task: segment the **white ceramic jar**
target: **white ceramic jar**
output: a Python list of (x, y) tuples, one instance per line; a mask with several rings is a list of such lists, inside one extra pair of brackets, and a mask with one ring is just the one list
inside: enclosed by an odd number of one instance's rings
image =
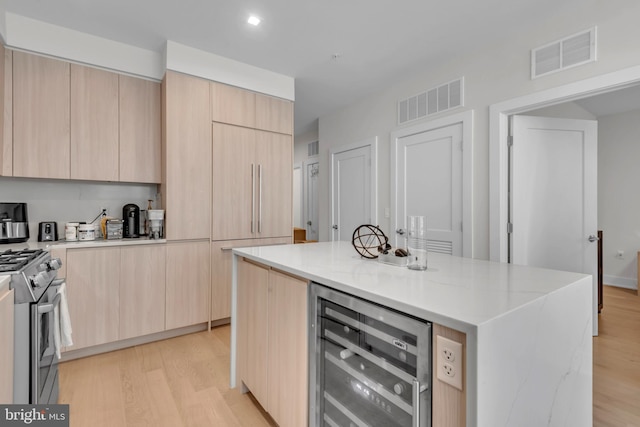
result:
[(77, 241), (78, 239), (78, 231), (79, 223), (75, 222), (69, 222), (65, 224), (65, 240), (68, 241)]

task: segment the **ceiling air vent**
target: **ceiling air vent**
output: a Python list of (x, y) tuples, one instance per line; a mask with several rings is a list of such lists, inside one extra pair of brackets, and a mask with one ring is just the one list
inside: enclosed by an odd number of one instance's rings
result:
[(308, 143), (308, 157), (310, 157), (317, 156), (319, 153), (319, 141), (313, 141), (315, 142)]
[(463, 105), (463, 86), (464, 80), (461, 78), (428, 90), (398, 102), (398, 124), (402, 124), (408, 122), (451, 109), (459, 107)]
[(592, 62), (596, 60), (596, 27), (593, 28), (531, 50), (531, 79), (587, 63)]

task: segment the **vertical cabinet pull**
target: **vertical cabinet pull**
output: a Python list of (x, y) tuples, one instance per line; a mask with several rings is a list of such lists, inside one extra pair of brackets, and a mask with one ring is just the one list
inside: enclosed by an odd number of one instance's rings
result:
[(255, 231), (255, 225), (254, 227), (255, 221), (255, 166), (252, 162), (251, 167), (251, 183), (252, 187), (251, 202), (251, 233), (253, 234)]
[(258, 168), (259, 190), (258, 211), (258, 233), (262, 233), (262, 226), (261, 228), (262, 222), (262, 165), (260, 164), (259, 163)]

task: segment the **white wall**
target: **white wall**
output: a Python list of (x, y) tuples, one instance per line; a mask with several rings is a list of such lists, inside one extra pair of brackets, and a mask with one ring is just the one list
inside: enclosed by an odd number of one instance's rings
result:
[[(461, 76), (465, 77), (465, 109), (474, 109), (473, 186), (473, 257), (489, 259), (489, 148), (488, 107), (494, 103), (640, 64), (640, 46), (636, 41), (640, 36), (640, 30), (636, 17), (640, 15), (640, 3), (633, 0), (617, 0), (614, 8), (609, 2), (586, 1), (582, 10), (574, 10), (571, 16), (557, 14), (528, 33), (505, 35), (504, 44), (490, 46), (466, 55), (459, 55), (439, 65), (435, 64), (402, 77), (378, 92), (341, 110), (331, 113), (319, 119), (320, 160), (322, 170), (328, 167), (328, 150), (352, 142), (378, 135), (379, 144), (378, 175), (379, 198), (378, 215), (383, 230), (389, 233), (389, 224), (383, 214), (385, 207), (389, 207), (389, 133), (401, 127), (396, 125), (396, 101)], [(598, 61), (533, 80), (530, 79), (530, 49), (589, 28), (598, 25)], [(329, 176), (322, 175), (320, 190), (320, 240), (329, 240)], [(417, 124), (412, 122), (406, 126)]]
[[(601, 118), (598, 126), (598, 221), (599, 229), (603, 230), (603, 263), (605, 283), (637, 289), (637, 253), (640, 249), (640, 168), (638, 162), (640, 158), (640, 110)], [(616, 256), (618, 250), (624, 251), (623, 257)]]
[[(117, 218), (122, 218), (122, 207), (128, 203), (135, 203), (142, 209), (147, 209), (147, 199), (156, 200), (157, 184), (133, 184), (54, 180), (0, 177), (0, 202), (26, 202), (28, 211), (30, 241), (37, 241), (38, 233), (38, 223), (44, 221), (57, 221), (59, 238), (64, 238), (64, 223), (69, 222), (90, 222), (99, 214), (102, 207), (107, 208), (108, 215)], [(159, 208), (159, 199), (152, 207)]]
[(564, 118), (568, 119), (591, 120), (597, 120), (596, 116), (583, 108), (575, 102), (569, 102), (530, 111), (522, 114), (525, 115), (543, 117)]

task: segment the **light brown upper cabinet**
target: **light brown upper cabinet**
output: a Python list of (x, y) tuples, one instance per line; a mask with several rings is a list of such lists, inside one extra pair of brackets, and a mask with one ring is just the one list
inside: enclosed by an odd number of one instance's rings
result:
[(212, 240), (282, 237), (291, 235), (292, 213), (292, 141), (290, 136), (218, 123), (213, 123), (213, 157)]
[(212, 121), (217, 122), (237, 125), (251, 128), (255, 128), (256, 114), (256, 96), (254, 92), (220, 83), (215, 82), (211, 82), (211, 115)]
[[(162, 199), (166, 213), (165, 220), (165, 237), (170, 240), (210, 238), (211, 186), (212, 157), (211, 152), (211, 130), (209, 90), (209, 81), (174, 72), (168, 70), (163, 81), (162, 99), (163, 111), (163, 170)], [(228, 207), (220, 205), (216, 209), (230, 212)], [(227, 163), (233, 163), (233, 159), (229, 159)]]
[(123, 75), (119, 75), (119, 110), (120, 152), (119, 161), (120, 181), (128, 182), (161, 183), (161, 152), (160, 148), (161, 132), (161, 83)]
[(12, 114), (12, 51), (7, 49), (0, 43), (0, 176), (11, 176), (13, 173), (13, 166), (12, 159), (13, 155)]
[(13, 56), (13, 176), (45, 178), (70, 178), (70, 63), (16, 51)]
[(293, 131), (293, 103), (290, 101), (261, 94), (256, 94), (256, 128), (284, 134), (292, 135)]
[(71, 179), (119, 181), (119, 174), (118, 85), (118, 75), (107, 71), (75, 64), (71, 64)]

